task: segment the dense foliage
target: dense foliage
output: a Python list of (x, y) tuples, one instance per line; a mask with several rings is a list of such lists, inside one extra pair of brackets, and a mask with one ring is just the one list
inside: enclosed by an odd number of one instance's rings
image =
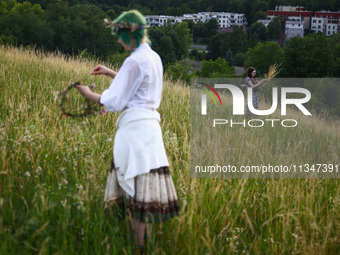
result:
[[(118, 0), (69, 0), (68, 2), (70, 6), (81, 4), (92, 4), (98, 6), (105, 12), (111, 10), (118, 14), (124, 9), (136, 8), (143, 11), (144, 15), (152, 14), (175, 15), (179, 16), (188, 13), (192, 13), (208, 11), (225, 12), (232, 12), (245, 13), (249, 24), (263, 17), (264, 13), (268, 10), (273, 10), (276, 5), (304, 6), (308, 10), (312, 11), (329, 10), (336, 11), (340, 9), (340, 2), (338, 1), (301, 0), (256, 0), (252, 1), (244, 0), (200, 0), (196, 1), (192, 0), (166, 0), (162, 1), (154, 0), (134, 0), (130, 1)], [(49, 3), (53, 3), (60, 2), (60, 0), (30, 0), (33, 4), (38, 3), (45, 9)], [(24, 2), (24, 0), (18, 0), (18, 2)]]
[[(123, 53), (123, 48), (118, 44), (117, 39), (112, 36), (110, 30), (104, 28), (103, 19), (107, 17), (114, 18), (115, 12), (110, 10), (106, 13), (98, 7), (94, 5), (86, 5), (82, 4), (70, 5), (66, 2), (61, 2), (57, 1), (47, 4), (45, 10), (38, 4), (33, 4), (29, 2), (18, 3), (14, 0), (0, 0), (0, 44), (30, 45), (34, 45), (39, 48), (49, 51), (57, 49), (62, 52), (71, 55), (80, 55), (91, 58), (96, 57), (116, 63), (121, 63), (122, 56), (128, 56)], [(182, 58), (187, 56), (189, 47), (192, 42), (192, 37), (187, 23), (183, 22), (175, 26), (166, 26), (162, 28), (152, 28), (148, 30), (153, 44), (153, 48), (159, 53), (163, 60), (163, 64), (172, 63)]]

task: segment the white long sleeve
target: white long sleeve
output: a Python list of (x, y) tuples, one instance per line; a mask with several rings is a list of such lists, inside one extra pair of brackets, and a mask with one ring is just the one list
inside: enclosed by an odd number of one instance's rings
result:
[(108, 111), (115, 112), (120, 111), (126, 108), (139, 108), (155, 110), (159, 107), (161, 99), (162, 87), (163, 66), (160, 58), (156, 52), (154, 52), (148, 44), (144, 43), (139, 46), (125, 61), (108, 89), (103, 92), (100, 99), (100, 103), (103, 104)]

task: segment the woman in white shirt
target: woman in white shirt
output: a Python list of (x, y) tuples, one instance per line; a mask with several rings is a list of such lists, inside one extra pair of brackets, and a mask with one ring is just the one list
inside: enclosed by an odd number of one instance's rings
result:
[(106, 21), (113, 29), (114, 34), (118, 36), (120, 42), (126, 51), (133, 50), (132, 54), (126, 59), (118, 72), (101, 65), (96, 66), (92, 71), (92, 75), (107, 75), (114, 78), (109, 88), (100, 95), (91, 91), (88, 87), (79, 85), (76, 87), (84, 97), (104, 105), (107, 110), (113, 112), (123, 111), (116, 122), (117, 131), (115, 137), (113, 159), (111, 169), (109, 174), (104, 198), (105, 206), (109, 207), (123, 199), (131, 217), (132, 227), (136, 234), (138, 249), (143, 248), (144, 238), (147, 223), (160, 222), (179, 215), (179, 206), (175, 188), (168, 168), (169, 164), (165, 152), (160, 125), (160, 115), (156, 110), (160, 104), (162, 91), (163, 67), (159, 55), (151, 49), (147, 35), (147, 27), (145, 18), (137, 10), (122, 13), (113, 23)]

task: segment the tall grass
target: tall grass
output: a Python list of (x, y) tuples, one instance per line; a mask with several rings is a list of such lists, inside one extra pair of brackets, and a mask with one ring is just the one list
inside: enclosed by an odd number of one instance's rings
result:
[[(96, 63), (66, 57), (57, 53), (46, 55), (36, 51), (1, 47), (0, 53), (0, 254), (131, 254), (133, 250), (131, 232), (127, 220), (114, 213), (103, 213), (103, 198), (107, 175), (110, 166), (117, 113), (94, 116), (78, 121), (60, 117), (60, 111), (53, 98), (53, 92), (62, 90), (72, 81), (81, 80), (85, 84), (95, 83), (98, 91), (104, 90), (111, 81), (105, 77), (93, 77), (89, 74)], [(181, 208), (181, 215), (173, 220), (154, 226), (154, 231), (148, 242), (147, 254), (337, 254), (340, 248), (340, 203), (338, 179), (190, 179), (190, 100), (189, 89), (179, 82), (172, 83), (165, 79), (162, 103), (159, 111), (162, 117), (161, 124), (167, 153)], [(335, 161), (339, 157), (339, 132), (337, 126), (317, 125), (322, 122), (316, 118), (295, 133), (240, 132), (226, 132), (222, 144), (231, 151), (235, 162), (241, 157), (249, 158), (249, 162), (256, 162), (263, 157), (279, 161), (286, 156), (299, 158), (299, 153), (309, 152), (327, 159), (331, 153)], [(276, 138), (274, 146), (260, 152), (254, 152), (254, 147), (269, 145), (269, 137)], [(306, 141), (292, 152), (286, 145), (295, 139)], [(253, 137), (242, 149), (236, 144)]]

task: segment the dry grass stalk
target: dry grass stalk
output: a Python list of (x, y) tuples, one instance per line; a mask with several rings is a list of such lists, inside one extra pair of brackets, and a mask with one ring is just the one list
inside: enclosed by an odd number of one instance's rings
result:
[(279, 69), (278, 69), (280, 65), (279, 65), (275, 63), (275, 64), (269, 67), (268, 76), (267, 74), (267, 79), (270, 80), (274, 78), (280, 71)]

